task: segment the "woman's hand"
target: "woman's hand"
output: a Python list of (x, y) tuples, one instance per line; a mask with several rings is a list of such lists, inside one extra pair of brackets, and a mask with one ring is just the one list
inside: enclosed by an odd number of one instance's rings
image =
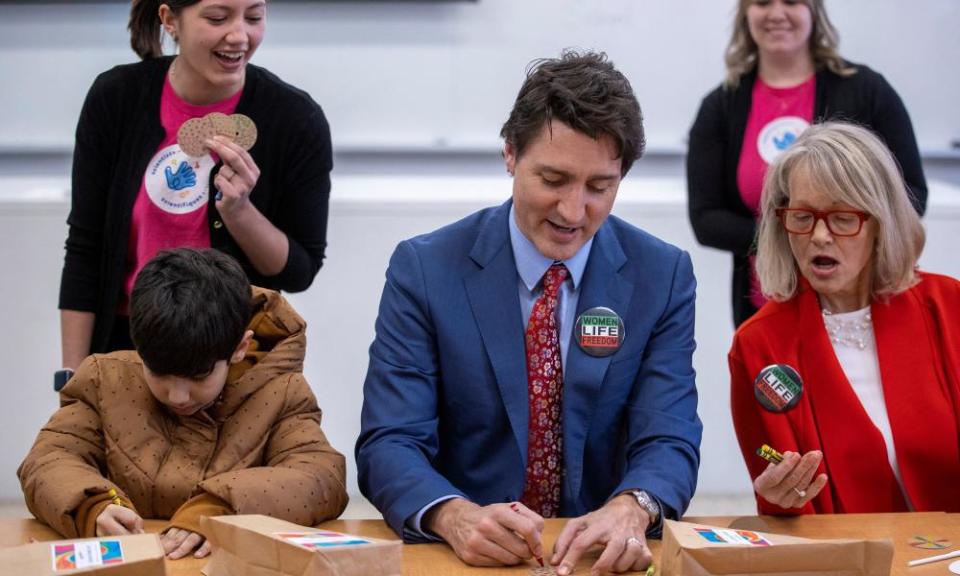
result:
[(219, 135), (206, 141), (206, 147), (220, 158), (222, 165), (214, 179), (214, 185), (218, 192), (216, 200), (217, 209), (221, 214), (228, 215), (238, 212), (247, 206), (249, 195), (259, 179), (260, 171), (249, 152), (228, 138)]
[(221, 158), (222, 165), (214, 179), (214, 185), (217, 189), (216, 207), (227, 230), (253, 266), (256, 271), (265, 276), (274, 276), (283, 271), (288, 261), (290, 245), (287, 235), (263, 215), (248, 199), (260, 176), (260, 170), (248, 152), (228, 138), (219, 135), (206, 141), (207, 148)]
[(770, 463), (764, 472), (756, 478), (753, 484), (757, 493), (767, 501), (782, 508), (800, 508), (816, 497), (825, 486), (828, 479), (826, 474), (820, 474), (814, 479), (816, 471), (823, 459), (822, 451), (815, 450), (801, 456), (795, 452), (785, 452), (780, 463)]

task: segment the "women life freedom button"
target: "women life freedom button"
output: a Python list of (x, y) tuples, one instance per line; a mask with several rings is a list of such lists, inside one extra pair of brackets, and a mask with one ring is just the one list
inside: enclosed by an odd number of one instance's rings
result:
[(803, 391), (803, 385), (802, 380), (796, 370), (785, 364), (773, 364), (761, 370), (756, 379), (754, 389), (755, 397), (762, 407), (771, 412), (780, 413), (792, 409), (799, 401)]
[(576, 340), (581, 349), (590, 356), (599, 357), (604, 357), (612, 355), (620, 349), (625, 337), (624, 325), (620, 317), (611, 309), (604, 307), (595, 307), (585, 311), (577, 318), (575, 328)]

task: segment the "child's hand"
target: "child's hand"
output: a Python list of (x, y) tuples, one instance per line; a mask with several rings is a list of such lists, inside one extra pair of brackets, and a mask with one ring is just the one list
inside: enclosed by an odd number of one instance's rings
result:
[(96, 519), (96, 536), (103, 536), (135, 534), (144, 533), (142, 518), (132, 509), (110, 503)]
[(181, 558), (195, 550), (193, 556), (196, 558), (203, 558), (209, 555), (211, 551), (211, 545), (203, 535), (179, 528), (170, 528), (161, 537), (161, 543), (167, 557), (173, 560)]

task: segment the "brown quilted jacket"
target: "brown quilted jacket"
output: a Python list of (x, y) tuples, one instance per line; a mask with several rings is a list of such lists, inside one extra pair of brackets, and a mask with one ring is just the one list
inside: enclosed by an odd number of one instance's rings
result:
[(181, 417), (166, 410), (151, 394), (142, 375), (142, 362), (134, 351), (89, 356), (61, 392), (61, 407), (43, 428), (18, 471), (28, 507), (33, 514), (66, 537), (76, 537), (86, 530), (77, 526), (77, 510), (113, 488), (144, 518), (170, 519), (187, 500), (200, 495), (214, 496), (236, 513), (269, 515), (307, 526), (338, 516), (347, 504), (344, 457), (329, 445), (320, 425), (321, 411), (302, 373), (305, 345), (305, 322), (278, 293), (254, 288), (254, 315), (249, 327), (255, 334), (245, 361), (232, 365), (223, 392), (214, 405), (191, 416)]

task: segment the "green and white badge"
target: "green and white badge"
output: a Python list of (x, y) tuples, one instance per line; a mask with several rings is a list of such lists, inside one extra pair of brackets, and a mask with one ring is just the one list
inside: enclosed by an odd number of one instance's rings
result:
[(605, 307), (595, 307), (583, 312), (576, 320), (575, 331), (576, 340), (581, 349), (589, 355), (596, 357), (604, 357), (612, 355), (619, 350), (623, 343), (625, 336), (624, 323), (615, 311)]
[(781, 413), (791, 409), (797, 405), (803, 392), (803, 383), (801, 377), (794, 368), (785, 364), (773, 364), (762, 369), (755, 380), (754, 392), (756, 399), (763, 408), (771, 412)]

